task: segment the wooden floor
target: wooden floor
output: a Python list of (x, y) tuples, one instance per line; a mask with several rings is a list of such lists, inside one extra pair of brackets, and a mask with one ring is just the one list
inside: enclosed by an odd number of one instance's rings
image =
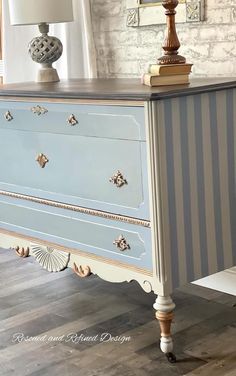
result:
[[(0, 375), (39, 376), (154, 376), (194, 375), (209, 376), (236, 376), (236, 297), (191, 285), (176, 291), (173, 297), (177, 305), (173, 333), (178, 361), (174, 366), (168, 363), (158, 347), (159, 330), (152, 307), (155, 298), (153, 294), (147, 294), (134, 282), (130, 284), (112, 284), (105, 282), (94, 276), (86, 279), (80, 279), (69, 270), (55, 274), (51, 274), (41, 269), (32, 257), (25, 259), (17, 258), (12, 250), (0, 250)], [(130, 338), (128, 342), (101, 342), (100, 337), (104, 332), (114, 336)], [(78, 343), (72, 343), (70, 332), (78, 339)], [(82, 337), (93, 337), (88, 341), (82, 341)], [(33, 340), (27, 341), (33, 336)]]

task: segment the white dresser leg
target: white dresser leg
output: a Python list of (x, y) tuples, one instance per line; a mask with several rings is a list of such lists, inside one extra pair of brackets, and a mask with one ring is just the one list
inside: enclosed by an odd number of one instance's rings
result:
[(172, 363), (176, 362), (176, 358), (172, 352), (173, 350), (173, 341), (171, 335), (171, 325), (173, 318), (174, 314), (173, 312), (175, 308), (175, 305), (170, 296), (165, 297), (163, 296), (158, 296), (153, 306), (156, 311), (156, 317), (159, 322), (161, 331), (160, 347), (162, 352), (166, 354), (168, 361)]

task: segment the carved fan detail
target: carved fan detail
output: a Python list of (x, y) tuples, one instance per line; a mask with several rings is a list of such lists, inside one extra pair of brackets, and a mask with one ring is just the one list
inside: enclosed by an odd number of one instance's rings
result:
[(63, 270), (68, 266), (69, 260), (70, 255), (68, 253), (61, 251), (56, 250), (50, 247), (45, 246), (41, 245), (34, 244), (32, 245), (31, 246), (32, 254), (38, 262), (42, 267), (50, 272), (58, 272)]

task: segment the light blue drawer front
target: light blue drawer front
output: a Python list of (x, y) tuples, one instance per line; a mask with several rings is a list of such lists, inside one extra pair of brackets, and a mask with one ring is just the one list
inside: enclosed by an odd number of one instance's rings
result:
[[(145, 140), (144, 113), (144, 107), (110, 106), (89, 105), (56, 103), (41, 103), (19, 102), (2, 102), (0, 105), (0, 128), (5, 129), (13, 129), (40, 132), (59, 133), (63, 134), (111, 138), (137, 140)], [(31, 109), (39, 106), (48, 111), (40, 115), (33, 113)], [(68, 123), (69, 116), (73, 114), (78, 123), (72, 126)], [(9, 122), (4, 117), (9, 110), (12, 118)]]
[[(141, 268), (148, 270), (152, 270), (151, 239), (150, 241), (151, 233), (150, 228), (146, 228), (139, 226), (128, 224), (68, 211), (63, 209), (49, 208), (45, 206), (9, 198), (1, 198), (0, 203), (0, 227), (5, 230), (14, 231), (20, 234), (27, 236), (35, 237), (39, 239), (86, 252)], [(120, 237), (122, 234), (131, 248), (125, 251), (121, 251), (112, 243)]]
[[(0, 189), (73, 204), (140, 218), (149, 219), (146, 167), (146, 143), (137, 141), (65, 135), (0, 129), (0, 148), (1, 152), (0, 165)], [(109, 180), (120, 170), (128, 183), (119, 188)], [(45, 167), (41, 168), (36, 159), (41, 152), (49, 159)]]

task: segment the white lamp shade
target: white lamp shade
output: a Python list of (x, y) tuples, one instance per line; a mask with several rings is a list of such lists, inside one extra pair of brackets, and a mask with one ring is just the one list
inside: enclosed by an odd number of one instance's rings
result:
[(72, 0), (9, 0), (10, 20), (12, 25), (23, 25), (32, 24), (49, 23), (68, 22), (73, 21), (73, 9)]

